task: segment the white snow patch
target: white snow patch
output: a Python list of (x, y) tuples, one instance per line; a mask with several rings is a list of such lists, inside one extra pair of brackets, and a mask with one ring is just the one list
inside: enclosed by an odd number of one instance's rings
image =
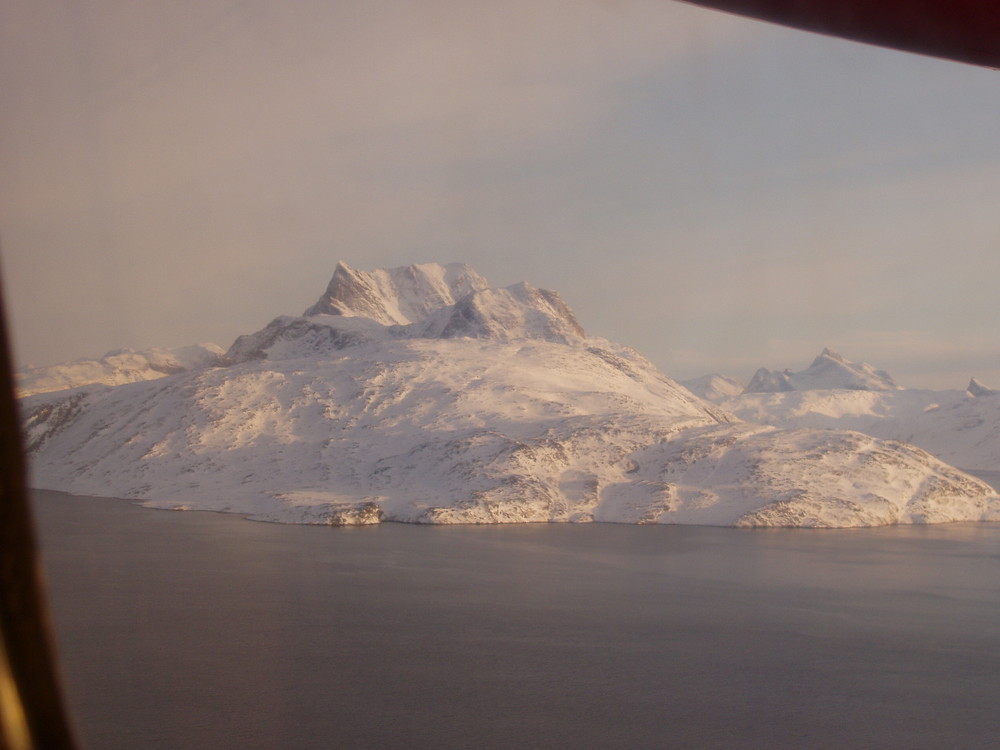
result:
[[(716, 407), (665, 376), (633, 349), (586, 336), (559, 295), (522, 284), (495, 291), (465, 266), (428, 265), (364, 273), (340, 266), (324, 298), (336, 312), (310, 308), (306, 317), (280, 317), (263, 330), (239, 338), (225, 355), (225, 366), (180, 372), (171, 377), (108, 387), (95, 386), (25, 398), (22, 403), (35, 487), (141, 499), (149, 506), (237, 512), (259, 520), (296, 523), (373, 524), (383, 519), (422, 523), (609, 522), (745, 525), (848, 526), (1000, 519), (1000, 500), (990, 487), (912, 446), (833, 427), (882, 428), (893, 439), (915, 422), (893, 422), (903, 403), (919, 406), (917, 415), (931, 402), (911, 391), (807, 391), (743, 395)], [(942, 440), (953, 446), (955, 433), (980, 437), (965, 404), (1000, 401), (964, 397), (953, 406), (934, 395), (953, 422)], [(773, 425), (738, 422), (731, 409), (752, 420)]]

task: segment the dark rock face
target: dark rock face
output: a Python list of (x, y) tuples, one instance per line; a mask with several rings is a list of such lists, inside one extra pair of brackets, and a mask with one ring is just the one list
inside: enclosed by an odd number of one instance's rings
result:
[(744, 393), (776, 393), (792, 391), (795, 389), (790, 380), (791, 372), (788, 370), (781, 372), (772, 371), (765, 368), (759, 368), (747, 386)]
[(995, 395), (1000, 392), (995, 389), (989, 388), (973, 377), (970, 381), (967, 391), (972, 397), (982, 397)]
[(365, 502), (360, 504), (332, 507), (326, 516), (326, 525), (337, 526), (370, 525), (379, 525), (385, 515), (376, 502)]

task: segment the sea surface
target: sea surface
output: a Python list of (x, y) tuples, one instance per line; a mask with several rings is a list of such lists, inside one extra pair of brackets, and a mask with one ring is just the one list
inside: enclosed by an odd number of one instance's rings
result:
[(758, 530), (681, 526), (576, 525), (312, 527), (254, 523), (233, 515), (148, 510), (123, 501), (37, 492), (36, 507), (67, 690), (84, 746), (96, 750), (308, 748), (448, 749), (799, 748), (962, 748), (994, 748), (1000, 735), (1000, 523), (841, 530)]

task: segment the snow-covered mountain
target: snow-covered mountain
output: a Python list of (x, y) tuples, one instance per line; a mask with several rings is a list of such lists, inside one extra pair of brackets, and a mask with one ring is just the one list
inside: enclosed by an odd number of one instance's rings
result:
[(261, 331), (238, 338), (218, 366), (113, 388), (88, 387), (23, 399), (35, 486), (81, 493), (139, 498), (154, 507), (211, 509), (243, 513), (258, 519), (308, 523), (377, 523), (380, 519), (433, 523), (493, 523), (539, 521), (597, 521), (758, 525), (844, 526), (960, 520), (1000, 520), (1000, 499), (989, 487), (913, 447), (850, 432), (745, 424), (669, 379), (633, 349), (587, 336), (558, 294), (521, 284), (494, 290), (467, 267), (427, 265), (365, 273), (340, 265), (321, 303), (302, 317), (279, 317)]
[(992, 396), (1000, 393), (1000, 391), (986, 386), (974, 377), (972, 377), (967, 388), (967, 393), (971, 396), (975, 397)]
[[(499, 341), (542, 340), (566, 344), (585, 341), (586, 335), (570, 309), (555, 292), (520, 283), (503, 289), (484, 288), (470, 292), (454, 303), (446, 304), (437, 296), (438, 289), (421, 299), (410, 298), (407, 308), (410, 313), (419, 308), (426, 309), (425, 316), (407, 324), (386, 324), (359, 314), (315, 314), (318, 304), (308, 309), (304, 317), (278, 317), (260, 331), (239, 337), (225, 354), (222, 361), (231, 365), (258, 359), (286, 359), (301, 356), (315, 356), (363, 344), (394, 340), (471, 338)], [(384, 298), (371, 293), (364, 276), (359, 285), (365, 289), (366, 303), (377, 317), (386, 318), (385, 309), (399, 309), (392, 292)], [(345, 287), (342, 270), (346, 266), (340, 264), (334, 278), (340, 277), (337, 290), (349, 299), (361, 296)], [(392, 269), (381, 273), (399, 275), (407, 269)], [(430, 263), (418, 267), (427, 270)]]
[(894, 391), (859, 391), (832, 389), (761, 394), (749, 393), (719, 402), (720, 406), (745, 420), (787, 428), (816, 428), (857, 430), (874, 436), (911, 443), (954, 465), (969, 469), (1000, 470), (1000, 399), (974, 397), (962, 390), (940, 391), (909, 389)]
[[(793, 390), (753, 393), (753, 383), (740, 395), (714, 401), (743, 420), (786, 428), (850, 429), (883, 438), (911, 443), (954, 465), (968, 469), (994, 471), (1000, 469), (1000, 399), (983, 398), (997, 393), (973, 378), (967, 390), (929, 390), (902, 388), (887, 374), (868, 365), (856, 365), (825, 349), (807, 372), (793, 374), (798, 387)], [(839, 374), (843, 377), (820, 378), (822, 372)], [(813, 378), (800, 377), (811, 371)], [(842, 384), (826, 386), (827, 381)]]
[(433, 311), (453, 304), (470, 293), (488, 288), (487, 281), (467, 265), (459, 263), (441, 264), (418, 264), (399, 268), (368, 271), (354, 270), (341, 261), (337, 266), (325, 292), (318, 301), (302, 314), (306, 317), (325, 314), (363, 317), (385, 325), (403, 325), (424, 319)]
[(214, 344), (204, 343), (196, 345), (174, 348), (156, 348), (140, 351), (122, 349), (110, 352), (98, 359), (83, 359), (68, 363), (44, 367), (28, 367), (15, 372), (18, 396), (57, 391), (92, 384), (114, 385), (156, 379), (172, 374), (217, 364), (225, 350)]
[(825, 348), (807, 369), (799, 372), (789, 370), (773, 371), (762, 368), (757, 371), (745, 389), (745, 393), (772, 393), (794, 391), (826, 389), (844, 389), (878, 391), (888, 391), (901, 388), (886, 371), (878, 370), (867, 364), (850, 362), (837, 353)]
[(714, 403), (718, 403), (728, 398), (739, 395), (745, 390), (745, 385), (738, 380), (730, 376), (719, 374), (708, 374), (692, 379), (678, 382), (699, 397)]

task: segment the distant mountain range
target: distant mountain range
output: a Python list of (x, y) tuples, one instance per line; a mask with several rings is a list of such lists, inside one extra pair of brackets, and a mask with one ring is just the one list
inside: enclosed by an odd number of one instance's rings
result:
[[(1000, 399), (987, 398), (998, 392), (972, 378), (966, 390), (930, 390), (903, 388), (887, 373), (864, 363), (855, 363), (826, 348), (806, 370), (800, 372), (759, 370), (749, 385), (740, 392), (736, 392), (737, 382), (718, 375), (706, 376), (683, 383), (693, 391), (743, 420), (786, 428), (815, 428), (856, 430), (871, 435), (913, 444), (948, 462), (968, 469), (994, 471), (1000, 468)], [(730, 387), (723, 388), (711, 385), (724, 380)]]
[[(428, 523), (586, 522), (665, 523), (765, 526), (850, 526), (964, 520), (1000, 520), (1000, 499), (990, 487), (912, 446), (842, 429), (787, 428), (741, 419), (728, 404), (752, 410), (751, 394), (727, 397), (728, 380), (706, 382), (727, 406), (713, 405), (665, 376), (635, 350), (587, 335), (559, 294), (522, 283), (497, 290), (468, 266), (428, 264), (365, 272), (339, 264), (324, 294), (300, 316), (279, 316), (263, 329), (238, 338), (225, 354), (167, 376), (114, 385), (104, 380), (22, 399), (35, 487), (134, 498), (154, 507), (207, 509), (242, 513), (254, 519), (304, 523), (365, 524), (388, 520)], [(829, 382), (851, 369), (846, 361), (826, 351), (811, 368), (827, 370), (821, 378), (786, 377), (792, 385)], [(755, 399), (786, 397), (788, 392), (753, 395)]]
[(19, 397), (48, 392), (64, 390), (90, 384), (117, 385), (160, 378), (168, 375), (218, 364), (225, 350), (213, 344), (200, 344), (175, 348), (157, 348), (140, 351), (122, 349), (109, 352), (99, 359), (83, 359), (72, 362), (44, 367), (29, 367), (15, 372)]
[(878, 370), (865, 363), (852, 363), (829, 349), (824, 349), (821, 353), (806, 370), (799, 372), (787, 370), (780, 372), (760, 368), (745, 389), (745, 393), (767, 393), (827, 389), (842, 389), (876, 391), (888, 391), (901, 389), (889, 374), (882, 370)]

